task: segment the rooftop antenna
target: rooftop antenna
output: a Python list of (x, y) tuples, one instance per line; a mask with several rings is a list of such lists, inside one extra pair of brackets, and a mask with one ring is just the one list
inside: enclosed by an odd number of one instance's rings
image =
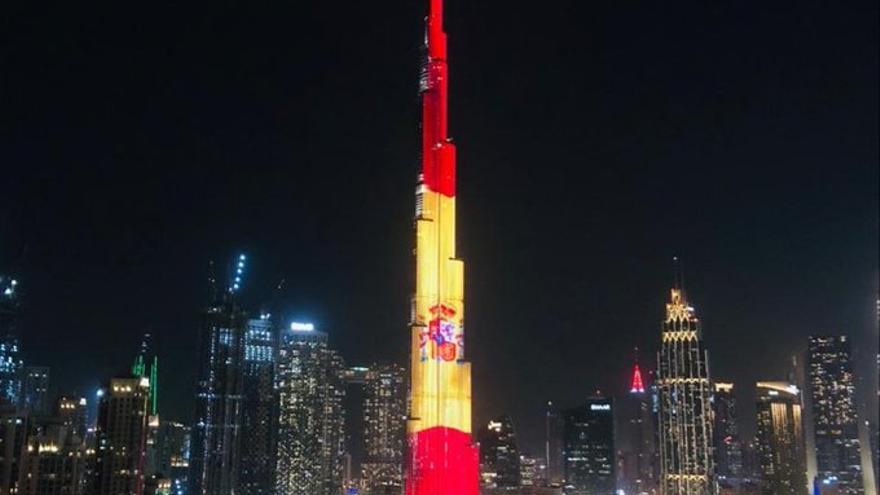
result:
[(683, 263), (678, 255), (673, 256), (673, 287), (681, 292), (682, 296), (682, 299), (686, 300), (685, 295), (686, 293), (685, 286)]

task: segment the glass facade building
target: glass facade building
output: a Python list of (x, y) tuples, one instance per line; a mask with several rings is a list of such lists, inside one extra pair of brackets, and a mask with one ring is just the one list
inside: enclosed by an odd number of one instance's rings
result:
[(841, 492), (847, 494), (863, 494), (864, 488), (861, 468), (860, 445), (850, 340), (845, 336), (812, 336), (809, 340), (807, 361), (808, 369), (808, 383), (811, 402), (815, 447), (817, 475), (820, 481), (834, 482)]
[(274, 493), (275, 485), (275, 459), (277, 431), (277, 399), (275, 391), (275, 366), (277, 351), (277, 341), (275, 328), (268, 314), (263, 314), (260, 318), (248, 320), (244, 341), (243, 388), (244, 399), (243, 408), (243, 428), (246, 433), (241, 438), (241, 458), (239, 480), (239, 490), (242, 495), (268, 495)]
[(587, 400), (585, 405), (563, 412), (563, 457), (564, 487), (566, 495), (612, 495), (616, 493), (616, 457), (614, 427), (615, 407), (611, 398), (594, 397)]
[(800, 390), (796, 386), (786, 382), (757, 382), (757, 427), (756, 450), (762, 478), (761, 491), (762, 495), (805, 495), (807, 491), (806, 461)]
[(520, 457), (514, 425), (511, 416), (504, 415), (492, 419), (479, 433), (481, 487), (486, 488), (515, 488), (520, 486), (521, 482)]
[(340, 492), (343, 480), (345, 455), (344, 418), (343, 402), (345, 395), (344, 362), (337, 352), (329, 347), (327, 334), (316, 330), (312, 324), (292, 324), (291, 329), (281, 332), (278, 356), (277, 385), (279, 409), (278, 447), (276, 475), (276, 495), (335, 495)]
[(233, 291), (223, 294), (204, 311), (199, 334), (199, 349), (196, 394), (195, 421), (192, 428), (189, 491), (190, 495), (232, 495), (238, 489), (238, 481), (242, 427), (244, 339), (247, 320), (244, 312), (237, 304)]

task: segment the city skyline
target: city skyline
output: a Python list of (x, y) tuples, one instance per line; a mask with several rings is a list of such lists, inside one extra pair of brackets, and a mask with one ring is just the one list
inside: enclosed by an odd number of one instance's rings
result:
[[(747, 10), (730, 6), (667, 14), (606, 6), (590, 14), (591, 44), (578, 45), (580, 28), (557, 13), (538, 11), (531, 20), (521, 10), (452, 2), (447, 22), (454, 30), (453, 133), (462, 143), (460, 251), (467, 261), (468, 359), (474, 363), (474, 425), (510, 413), (525, 451), (540, 454), (546, 401), (574, 408), (598, 388), (610, 396), (628, 391), (631, 348), (654, 355), (673, 254), (683, 256), (688, 288), (703, 320), (713, 376), (736, 384), (744, 439), (755, 433), (754, 382), (786, 375), (790, 354), (804, 355), (809, 334), (848, 335), (853, 340), (859, 402), (876, 386), (874, 366), (877, 280), (876, 55), (876, 27), (838, 32), (839, 25), (861, 25), (877, 7), (827, 12), (813, 4), (796, 11), (802, 24), (769, 27), (787, 11), (764, 9), (753, 39), (739, 45), (686, 27), (699, 19), (733, 33)], [(21, 350), (28, 366), (49, 366), (55, 393), (89, 394), (126, 365), (144, 332), (151, 332), (163, 362), (161, 403), (168, 415), (189, 425), (193, 416), (196, 335), (209, 258), (223, 264), (235, 249), (247, 252), (254, 266), (241, 296), (252, 309), (270, 298), (283, 278), (283, 321), (313, 321), (349, 363), (407, 362), (412, 201), (418, 150), (416, 97), (422, 5), (376, 5), (338, 12), (309, 7), (321, 26), (325, 16), (341, 24), (330, 32), (359, 32), (371, 47), (355, 46), (360, 36), (326, 37), (303, 52), (300, 39), (256, 7), (242, 8), (257, 21), (206, 55), (211, 61), (233, 52), (226, 70), (242, 63), (248, 75), (223, 80), (224, 71), (170, 56), (170, 86), (136, 77), (166, 64), (154, 34), (120, 32), (125, 12), (110, 11), (114, 23), (96, 26), (100, 37), (123, 36), (121, 48), (31, 46), (9, 60), (20, 70), (9, 83), (24, 94), (2, 122), (17, 129), (9, 141), (11, 170), (0, 223), (0, 271), (20, 279), (23, 300)], [(77, 61), (71, 83), (48, 95), (22, 84), (36, 73), (29, 59)], [(112, 74), (97, 66), (126, 47), (146, 52), (145, 68)], [(674, 76), (645, 76), (663, 49), (677, 49), (704, 70), (669, 58)], [(188, 56), (207, 48), (169, 19), (172, 38)], [(560, 44), (527, 36), (503, 36), (511, 26), (546, 33), (558, 23)], [(694, 47), (700, 41), (725, 54), (745, 54), (725, 67)], [(77, 30), (50, 24), (48, 40), (88, 38)], [(565, 75), (528, 68), (514, 80), (523, 56), (535, 65), (566, 66)], [(751, 75), (777, 59), (760, 56), (766, 45), (783, 61), (756, 83)], [(671, 22), (669, 32), (650, 27), (649, 12)], [(233, 9), (217, 13), (217, 26), (233, 26)], [(76, 101), (77, 93), (108, 113), (103, 115)], [(357, 85), (336, 74), (345, 69), (361, 75)], [(216, 40), (219, 27), (204, 24), (199, 32)], [(195, 120), (156, 129), (184, 113)], [(97, 83), (109, 74), (123, 94)], [(571, 67), (572, 54), (583, 58), (586, 68)], [(498, 13), (497, 20), (482, 33), (482, 21)], [(519, 56), (499, 48), (508, 39)], [(47, 68), (53, 81), (65, 73)], [(199, 15), (183, 9), (183, 20)]]

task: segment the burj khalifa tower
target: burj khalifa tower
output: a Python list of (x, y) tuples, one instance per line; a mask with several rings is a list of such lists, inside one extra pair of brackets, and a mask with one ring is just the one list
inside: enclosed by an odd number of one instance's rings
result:
[(416, 195), (415, 229), (416, 233), (415, 254), (416, 277), (411, 316), (411, 407), (408, 425), (409, 455), (406, 467), (406, 495), (478, 495), (478, 448), (473, 444), (471, 430), (471, 364), (466, 360), (464, 333), (464, 264), (456, 255), (455, 227), (456, 157), (455, 147), (447, 134), (448, 65), (446, 35), (443, 29), (443, 0), (431, 0), (426, 29), (426, 57), (420, 79), (422, 111), (422, 169)]

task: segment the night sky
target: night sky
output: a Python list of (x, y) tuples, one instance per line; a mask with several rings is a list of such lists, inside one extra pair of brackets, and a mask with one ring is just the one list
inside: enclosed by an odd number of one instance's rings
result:
[[(804, 350), (810, 333), (848, 333), (857, 341), (860, 375), (874, 388), (878, 266), (878, 2), (631, 2), (448, 0), (446, 21), (451, 53), (451, 130), (459, 149), (459, 253), (466, 261), (467, 344), (474, 365), (475, 421), (510, 412), (528, 449), (537, 450), (546, 400), (572, 407), (598, 387), (610, 395), (623, 392), (636, 346), (642, 347), (642, 364), (652, 369), (675, 254), (683, 257), (688, 294), (703, 322), (714, 378), (740, 385), (744, 428), (753, 430), (753, 382), (785, 378), (790, 354)], [(143, 332), (153, 331), (160, 354), (160, 409), (166, 417), (189, 420), (193, 406), (196, 333), (210, 258), (223, 263), (242, 250), (251, 256), (242, 297), (256, 310), (283, 277), (285, 318), (309, 319), (323, 329), (351, 364), (407, 359), (414, 186), (419, 166), (418, 75), (425, 1), (369, 2), (122, 2), (96, 7), (72, 1), (55, 6), (13, 0), (0, 17), (0, 271), (17, 275), (24, 293), (23, 351), (28, 364), (51, 366), (55, 391), (88, 391), (131, 362)]]

